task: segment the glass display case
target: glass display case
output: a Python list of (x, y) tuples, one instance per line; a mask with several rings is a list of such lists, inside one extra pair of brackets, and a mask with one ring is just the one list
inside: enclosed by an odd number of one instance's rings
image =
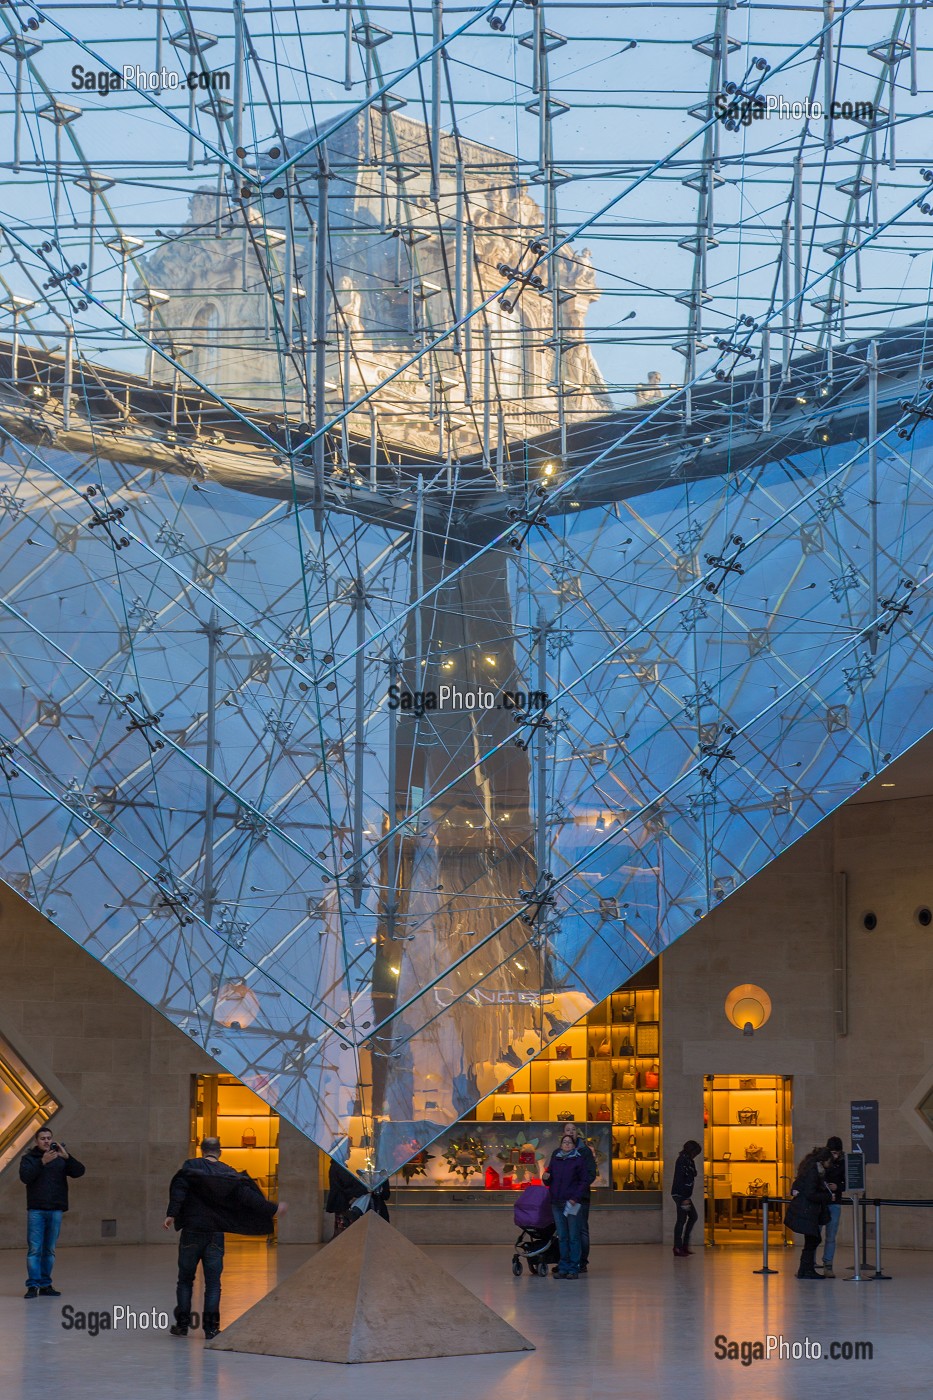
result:
[[(793, 1175), (791, 1128), (792, 1081), (786, 1076), (755, 1075), (751, 1076), (705, 1076), (704, 1105), (705, 1134), (704, 1155), (707, 1216), (707, 1236), (709, 1243), (748, 1243), (762, 1236), (761, 1196), (788, 1196)], [(781, 1207), (769, 1210), (769, 1225), (778, 1237), (783, 1231)]]

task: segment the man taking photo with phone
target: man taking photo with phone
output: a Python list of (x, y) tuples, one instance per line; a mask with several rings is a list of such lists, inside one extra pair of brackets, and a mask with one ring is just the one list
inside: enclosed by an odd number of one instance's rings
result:
[(54, 1141), (52, 1131), (45, 1126), (37, 1131), (34, 1144), (21, 1158), (19, 1170), (20, 1179), (26, 1185), (27, 1201), (27, 1275), (25, 1298), (30, 1299), (40, 1296), (60, 1296), (60, 1292), (52, 1286), (52, 1272), (63, 1213), (68, 1210), (68, 1178), (76, 1179), (84, 1175), (85, 1167), (69, 1153), (64, 1144)]

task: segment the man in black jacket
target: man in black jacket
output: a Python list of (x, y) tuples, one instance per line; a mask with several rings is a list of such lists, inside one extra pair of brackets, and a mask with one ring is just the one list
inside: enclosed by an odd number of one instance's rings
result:
[(203, 1330), (208, 1340), (220, 1332), (221, 1277), (224, 1259), (224, 1232), (255, 1235), (271, 1234), (275, 1216), (286, 1213), (287, 1204), (269, 1202), (247, 1173), (237, 1171), (220, 1161), (221, 1149), (219, 1139), (211, 1137), (202, 1139), (200, 1159), (187, 1159), (171, 1181), (169, 1202), (163, 1228), (179, 1230), (178, 1274), (174, 1325), (169, 1329), (174, 1336), (186, 1336), (190, 1322), (193, 1285), (200, 1262), (204, 1279)]
[(55, 1257), (55, 1250), (63, 1215), (68, 1209), (68, 1178), (76, 1179), (84, 1175), (85, 1167), (67, 1151), (64, 1144), (54, 1142), (52, 1131), (42, 1127), (36, 1133), (34, 1146), (27, 1150), (20, 1161), (19, 1174), (26, 1187), (28, 1256), (25, 1298), (30, 1299), (40, 1296), (60, 1296), (60, 1292), (52, 1287), (52, 1273)]

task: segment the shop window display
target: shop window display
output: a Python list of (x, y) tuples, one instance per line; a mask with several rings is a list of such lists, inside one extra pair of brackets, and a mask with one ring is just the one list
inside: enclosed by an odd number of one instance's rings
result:
[(224, 1161), (238, 1171), (245, 1169), (271, 1201), (278, 1200), (279, 1115), (251, 1089), (230, 1075), (194, 1075), (191, 1120), (191, 1156), (197, 1155), (198, 1144), (206, 1136), (216, 1136), (220, 1140)]
[(600, 1171), (593, 1188), (619, 1200), (661, 1193), (663, 1180), (661, 1139), (660, 995), (655, 967), (650, 968), (652, 976), (613, 994), (549, 1045), (546, 1051), (518, 1070), (472, 1112), (411, 1160), (392, 1179), (401, 1192), (441, 1188), (489, 1192), (516, 1190), (539, 1179), (566, 1122), (574, 1122), (593, 1150)]
[[(742, 1076), (706, 1076), (704, 1099), (705, 1129), (704, 1157), (707, 1210), (707, 1235), (710, 1243), (747, 1242), (756, 1234), (760, 1238), (762, 1226), (761, 1196), (788, 1196), (793, 1173), (793, 1157), (790, 1131), (792, 1086), (789, 1077), (768, 1075)], [(779, 1234), (782, 1229), (781, 1207), (773, 1207), (769, 1212), (770, 1228)]]

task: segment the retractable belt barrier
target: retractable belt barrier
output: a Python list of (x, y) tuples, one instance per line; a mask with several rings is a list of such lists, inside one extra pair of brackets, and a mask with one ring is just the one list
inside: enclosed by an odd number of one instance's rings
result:
[[(881, 1207), (933, 1209), (933, 1200), (919, 1199), (868, 1198), (860, 1195), (856, 1197), (841, 1197), (840, 1204), (853, 1207), (853, 1232), (854, 1266), (853, 1277), (849, 1281), (885, 1281), (891, 1279), (891, 1275), (884, 1272), (881, 1257)], [(761, 1198), (763, 1233), (762, 1256), (762, 1267), (752, 1272), (762, 1275), (776, 1274), (780, 1271), (769, 1267), (769, 1207), (790, 1204), (793, 1198), (763, 1196)], [(874, 1206), (875, 1252), (874, 1272), (870, 1274), (861, 1274), (862, 1257), (865, 1253), (867, 1206)], [(861, 1215), (861, 1230), (856, 1212), (858, 1207)], [(860, 1251), (860, 1238), (863, 1246)]]
[[(762, 1275), (776, 1274), (780, 1271), (769, 1267), (769, 1206), (786, 1205), (791, 1203), (793, 1197), (771, 1197), (764, 1195), (761, 1199), (763, 1214), (763, 1232), (762, 1267), (752, 1272)], [(861, 1273), (860, 1236), (855, 1208), (861, 1203), (864, 1229), (864, 1198), (843, 1196), (838, 1204), (853, 1206), (853, 1226), (854, 1272), (851, 1281), (860, 1282), (865, 1280), (865, 1276)], [(876, 1235), (876, 1258), (880, 1269), (880, 1253)], [(878, 1217), (876, 1213), (876, 1230)]]

